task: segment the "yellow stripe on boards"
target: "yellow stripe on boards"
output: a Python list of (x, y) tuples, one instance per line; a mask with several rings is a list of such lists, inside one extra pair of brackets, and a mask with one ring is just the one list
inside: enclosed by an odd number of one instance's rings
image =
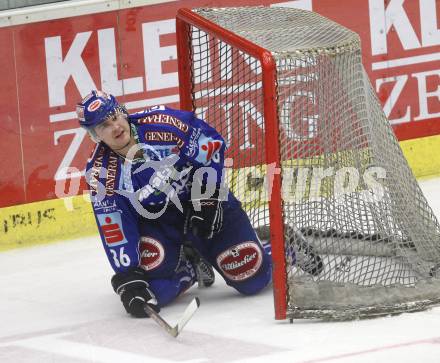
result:
[(0, 251), (3, 251), (15, 248), (32, 246), (42, 244), (63, 240), (79, 238), (99, 233), (98, 232), (90, 202), (85, 200), (82, 195), (68, 198), (50, 200), (8, 207), (0, 209)]
[(409, 140), (400, 142), (400, 145), (407, 160), (416, 178), (423, 178), (427, 177), (440, 176), (440, 135)]

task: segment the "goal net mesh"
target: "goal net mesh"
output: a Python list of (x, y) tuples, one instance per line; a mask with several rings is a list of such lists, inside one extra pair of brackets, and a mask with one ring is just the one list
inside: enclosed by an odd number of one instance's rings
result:
[[(363, 69), (360, 42), (357, 34), (315, 13), (296, 9), (256, 7), (248, 8), (196, 9), (196, 13), (206, 19), (270, 52), (275, 60), (279, 136), (287, 293), (287, 317), (310, 317), (345, 319), (421, 309), (439, 301), (440, 285), (436, 277), (436, 270), (440, 261), (440, 227), (414, 177)], [(264, 117), (264, 92), (261, 62), (216, 34), (204, 31), (192, 24), (189, 33), (193, 106), (198, 116), (208, 121), (223, 135), (228, 145), (228, 186), (241, 202), (261, 239), (268, 240), (270, 224), (268, 204), (271, 176), (276, 170), (266, 162), (265, 146), (268, 141)], [(313, 268), (317, 255), (320, 261), (319, 268)]]

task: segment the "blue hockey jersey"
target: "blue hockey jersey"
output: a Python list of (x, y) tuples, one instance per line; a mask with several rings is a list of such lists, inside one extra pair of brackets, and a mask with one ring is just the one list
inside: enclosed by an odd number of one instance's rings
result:
[(90, 188), (92, 204), (104, 248), (115, 272), (121, 272), (139, 265), (140, 256), (139, 247), (139, 220), (149, 216), (153, 219), (159, 217), (171, 203), (177, 204), (187, 201), (191, 198), (191, 184), (195, 175), (200, 168), (205, 168), (210, 176), (205, 182), (215, 189), (220, 187), (223, 174), (225, 142), (218, 132), (191, 112), (171, 109), (164, 106), (159, 106), (144, 111), (129, 115), (128, 119), (132, 133), (137, 140), (139, 151), (144, 156), (130, 160), (118, 155), (102, 142), (97, 145), (87, 165), (86, 178)]

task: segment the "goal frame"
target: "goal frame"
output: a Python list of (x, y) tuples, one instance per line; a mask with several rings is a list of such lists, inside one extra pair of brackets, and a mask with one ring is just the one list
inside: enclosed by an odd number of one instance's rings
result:
[(268, 192), (270, 196), (269, 201), (270, 239), (272, 248), (273, 288), (275, 315), (275, 319), (284, 320), (287, 316), (287, 278), (285, 254), (283, 216), (282, 207), (282, 190), (280, 160), (279, 128), (277, 98), (277, 77), (276, 64), (271, 52), (217, 25), (186, 8), (180, 8), (176, 16), (176, 29), (180, 106), (183, 110), (194, 111), (192, 95), (193, 91), (191, 79), (192, 72), (190, 43), (190, 27), (195, 26), (207, 33), (214, 33), (217, 38), (241, 51), (250, 55), (259, 61), (262, 69), (263, 109), (265, 128), (265, 146), (266, 152), (265, 163), (275, 166), (275, 172), (270, 183)]

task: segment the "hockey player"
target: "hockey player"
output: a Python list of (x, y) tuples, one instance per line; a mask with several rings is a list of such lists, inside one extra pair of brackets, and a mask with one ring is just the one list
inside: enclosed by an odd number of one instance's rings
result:
[(143, 307), (145, 303), (157, 311), (170, 302), (196, 282), (209, 286), (214, 282), (213, 266), (229, 285), (244, 295), (256, 294), (271, 281), (271, 258), (262, 246), (238, 200), (222, 185), (225, 143), (217, 131), (192, 113), (160, 106), (129, 115), (113, 96), (100, 91), (93, 91), (76, 106), (80, 125), (85, 128), (97, 144), (87, 165), (86, 175), (96, 220), (106, 254), (115, 273), (111, 280), (114, 291), (119, 294), (126, 311), (136, 317), (148, 317)]

